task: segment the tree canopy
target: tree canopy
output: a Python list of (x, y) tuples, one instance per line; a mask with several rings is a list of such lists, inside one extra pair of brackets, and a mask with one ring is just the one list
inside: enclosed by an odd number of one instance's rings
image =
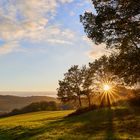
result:
[[(108, 83), (115, 87), (123, 85), (133, 85), (138, 82), (140, 82), (140, 22), (140, 0), (91, 0), (96, 10), (96, 13), (86, 12), (82, 15), (80, 17), (81, 22), (83, 23), (84, 29), (88, 37), (97, 44), (101, 44), (102, 43), (106, 44), (106, 47), (112, 49), (113, 53), (109, 56), (103, 56), (90, 63), (88, 67), (84, 66), (80, 68), (76, 65), (71, 67), (68, 72), (64, 74), (64, 79), (60, 81), (59, 80), (58, 96), (61, 101), (78, 100), (81, 107), (82, 103), (81, 97), (87, 97), (89, 105), (91, 105), (91, 96), (96, 92), (100, 93), (103, 84)], [(109, 99), (110, 94), (107, 98)]]
[(106, 56), (102, 56), (102, 57), (96, 60), (91, 63), (89, 63), (89, 66), (83, 66), (79, 68), (77, 65), (72, 66), (68, 71), (68, 72), (64, 74), (64, 79), (59, 81), (58, 94), (57, 94), (59, 99), (63, 102), (78, 101), (80, 108), (82, 105), (82, 101), (86, 99), (88, 102), (88, 106), (91, 107), (92, 103), (93, 105), (92, 98), (94, 95), (99, 95), (99, 94), (104, 92), (103, 86), (106, 84), (108, 84), (111, 86), (112, 90), (116, 88), (117, 86), (121, 86), (124, 84), (123, 80), (113, 73), (111, 70), (109, 59), (110, 58)]
[(81, 21), (83, 24), (85, 31), (86, 32), (88, 37), (92, 39), (96, 44), (105, 43), (108, 47), (120, 49), (123, 51), (134, 50), (139, 50), (140, 46), (140, 1), (138, 0), (92, 0), (93, 3), (96, 10), (97, 14), (94, 14), (90, 12), (85, 12), (85, 14), (81, 16)]
[(139, 74), (140, 76), (140, 1), (138, 0), (92, 0), (92, 2), (96, 10), (96, 14), (95, 14), (91, 12), (85, 12), (83, 16), (82, 14), (80, 17), (82, 24), (83, 22), (84, 29), (88, 37), (92, 40), (97, 44), (105, 43), (107, 47), (108, 48), (112, 48), (113, 50), (117, 50), (117, 54), (112, 54), (109, 59), (110, 63), (112, 66), (112, 71), (120, 77), (124, 79), (127, 84), (132, 85), (140, 81)]

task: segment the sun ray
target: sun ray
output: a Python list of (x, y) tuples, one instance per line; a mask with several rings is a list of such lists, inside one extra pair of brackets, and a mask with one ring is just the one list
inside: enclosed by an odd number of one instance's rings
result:
[(113, 79), (115, 78), (111, 75), (108, 75), (108, 73), (104, 75), (103, 75), (101, 79), (97, 80), (97, 88), (101, 94), (99, 97), (99, 101), (100, 103), (98, 104), (102, 105), (106, 105), (110, 106), (111, 105), (119, 100), (120, 100), (121, 96), (119, 94), (119, 84), (118, 79)]

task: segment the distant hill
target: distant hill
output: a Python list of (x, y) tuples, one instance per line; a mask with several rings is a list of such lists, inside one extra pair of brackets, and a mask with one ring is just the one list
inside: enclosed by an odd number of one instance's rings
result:
[(53, 101), (58, 102), (58, 101), (57, 99), (53, 97), (43, 96), (38, 96), (22, 97), (17, 96), (5, 95), (0, 95), (0, 113), (4, 112), (8, 112), (16, 108), (19, 109), (30, 104), (34, 102), (47, 101)]

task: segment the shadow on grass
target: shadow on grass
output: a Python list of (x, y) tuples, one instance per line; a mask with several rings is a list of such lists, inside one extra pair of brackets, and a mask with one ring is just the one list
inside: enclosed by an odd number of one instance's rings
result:
[[(127, 127), (128, 123), (131, 131), (132, 131), (134, 125), (137, 125), (132, 121), (134, 120), (131, 120), (131, 126), (129, 123), (130, 121), (129, 119), (127, 124), (127, 121), (125, 125), (125, 127), (123, 121), (122, 123), (122, 118), (133, 119), (133, 118), (129, 117), (131, 116), (131, 112), (129, 112), (129, 110), (125, 108), (112, 109), (108, 108), (102, 108), (104, 109), (99, 109), (92, 111), (86, 113), (78, 116), (67, 117), (65, 118), (60, 118), (56, 120), (53, 120), (49, 122), (42, 120), (43, 124), (41, 127), (29, 129), (28, 127), (20, 126), (20, 125), (10, 129), (0, 129), (0, 140), (24, 140), (32, 138), (33, 139), (39, 139), (46, 140), (44, 139), (50, 140), (48, 139), (67, 140), (88, 140), (92, 139), (107, 140), (119, 140), (119, 139), (116, 135), (116, 130), (122, 130)], [(118, 122), (117, 127), (115, 121), (119, 121)], [(129, 131), (125, 132), (128, 133), (132, 133)], [(140, 113), (138, 114), (136, 115), (140, 115)], [(138, 129), (139, 125), (136, 129)], [(139, 135), (137, 136), (136, 134), (137, 138)]]
[(117, 140), (120, 139), (116, 137), (118, 136), (115, 135), (114, 125), (113, 123), (114, 115), (114, 111), (112, 109), (108, 109), (107, 113), (108, 115), (108, 124), (106, 129), (106, 133), (105, 140)]
[(128, 140), (134, 139), (138, 139), (139, 140), (140, 138), (140, 132), (139, 134), (140, 126), (140, 107), (131, 106), (127, 107), (130, 109), (120, 109), (120, 108), (116, 110), (114, 110), (114, 115), (117, 121), (116, 128), (117, 132), (120, 136), (121, 137), (126, 137), (126, 135)]

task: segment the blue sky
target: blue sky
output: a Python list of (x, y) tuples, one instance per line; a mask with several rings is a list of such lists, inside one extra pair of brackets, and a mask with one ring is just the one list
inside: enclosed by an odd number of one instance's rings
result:
[(79, 20), (79, 15), (84, 13), (84, 11), (90, 11), (95, 12), (94, 8), (89, 0), (23, 0), (13, 0), (9, 1), (5, 0), (1, 0), (0, 3), (1, 10), (0, 11), (0, 90), (3, 91), (55, 91), (58, 86), (58, 80), (62, 79), (64, 74), (68, 69), (72, 65), (76, 64), (80, 65), (87, 64), (95, 59), (99, 57), (105, 52), (104, 45), (102, 44), (98, 46), (89, 40), (84, 33), (82, 25)]

